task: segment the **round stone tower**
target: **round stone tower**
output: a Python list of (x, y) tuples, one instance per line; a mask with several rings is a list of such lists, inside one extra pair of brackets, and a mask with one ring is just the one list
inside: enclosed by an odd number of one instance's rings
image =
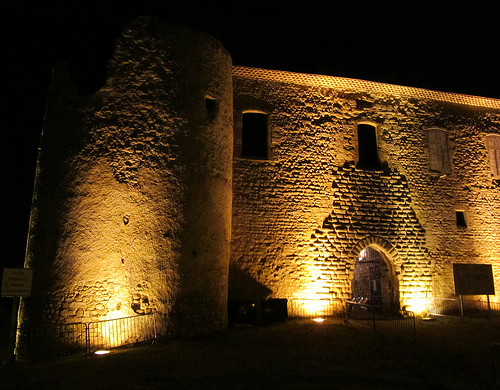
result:
[(108, 65), (108, 75), (105, 85), (94, 94), (83, 96), (77, 92), (64, 66), (55, 70), (41, 142), (25, 266), (34, 270), (32, 296), (22, 302), (20, 320), (22, 324), (90, 322), (156, 312), (161, 315), (164, 330), (170, 333), (185, 334), (215, 330), (226, 326), (227, 284), (231, 219), (232, 137), (232, 85), (230, 56), (220, 43), (208, 35), (182, 26), (165, 24), (152, 18), (138, 18), (126, 28)]

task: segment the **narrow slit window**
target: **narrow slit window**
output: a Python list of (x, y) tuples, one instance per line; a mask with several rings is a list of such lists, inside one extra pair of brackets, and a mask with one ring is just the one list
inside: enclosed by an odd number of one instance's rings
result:
[(218, 107), (218, 103), (216, 99), (212, 97), (208, 96), (205, 97), (205, 102), (207, 117), (208, 120), (211, 121), (215, 120), (215, 119), (217, 115)]
[(241, 157), (267, 159), (268, 157), (268, 116), (266, 113), (258, 112), (244, 112), (242, 115), (242, 140)]
[(377, 143), (376, 128), (373, 126), (366, 124), (360, 124), (357, 129), (358, 131), (358, 168), (362, 169), (371, 170), (375, 170), (380, 169), (380, 160), (379, 160)]
[(373, 102), (370, 102), (365, 100), (357, 99), (356, 102), (356, 108), (359, 109), (368, 109), (373, 107)]
[(464, 211), (456, 211), (456, 223), (457, 227), (461, 228), (465, 228), (467, 227), (467, 223), (465, 213)]
[(492, 134), (487, 136), (487, 147), (491, 173), (494, 178), (500, 178), (500, 135)]
[(448, 139), (448, 135), (446, 131), (439, 129), (429, 129), (428, 132), (429, 156), (429, 166), (431, 171), (443, 173), (447, 173), (451, 172), (451, 168), (449, 152)]

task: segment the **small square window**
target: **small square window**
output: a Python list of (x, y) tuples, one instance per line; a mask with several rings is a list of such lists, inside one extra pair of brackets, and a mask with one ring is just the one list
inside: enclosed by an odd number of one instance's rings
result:
[(465, 213), (464, 211), (456, 211), (456, 223), (457, 227), (461, 228), (465, 228), (467, 227), (467, 223)]
[(357, 99), (356, 102), (356, 108), (359, 109), (366, 109), (373, 108), (373, 102), (368, 101), (360, 99)]

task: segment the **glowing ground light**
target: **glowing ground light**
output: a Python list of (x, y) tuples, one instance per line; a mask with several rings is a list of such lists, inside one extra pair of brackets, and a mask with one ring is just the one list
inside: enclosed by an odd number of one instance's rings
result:
[(108, 350), (97, 350), (99, 351), (95, 351), (94, 354), (97, 355), (105, 355), (110, 353), (110, 351)]
[(324, 318), (314, 318), (313, 321), (317, 323), (321, 323), (324, 322)]
[(330, 302), (331, 301), (319, 299), (307, 299), (305, 300), (304, 301), (304, 314), (308, 316), (317, 316), (324, 315), (325, 311), (325, 310)]
[(411, 311), (415, 313), (415, 315), (422, 315), (426, 313), (427, 309), (427, 305), (428, 303), (426, 299), (422, 298), (412, 298), (407, 301), (407, 310)]

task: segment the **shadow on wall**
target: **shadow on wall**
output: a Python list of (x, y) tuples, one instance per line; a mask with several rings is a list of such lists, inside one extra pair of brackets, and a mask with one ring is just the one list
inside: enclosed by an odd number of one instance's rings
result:
[(8, 303), (6, 302), (8, 298), (2, 298), (3, 302), (1, 302), (0, 307), (0, 363), (4, 361), (9, 357), (10, 352), (8, 349), (9, 343), (9, 339), (11, 327), (11, 312), (12, 310)]
[(236, 265), (231, 264), (229, 267), (228, 289), (228, 300), (231, 301), (254, 300), (265, 300), (272, 294), (272, 290), (271, 290), (260, 283), (251, 276)]
[(266, 325), (271, 323), (284, 321), (288, 318), (287, 303), (287, 299), (269, 299), (272, 291), (257, 281), (250, 275), (235, 265), (230, 265), (229, 270), (228, 312), (228, 322), (229, 326), (242, 325)]

